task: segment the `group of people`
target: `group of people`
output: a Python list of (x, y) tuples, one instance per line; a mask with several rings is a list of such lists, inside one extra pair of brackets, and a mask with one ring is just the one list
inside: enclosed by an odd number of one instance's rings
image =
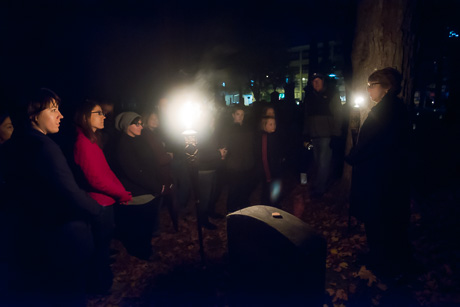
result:
[(115, 120), (115, 126), (120, 132), (112, 157), (114, 162), (109, 165), (102, 145), (111, 142), (101, 133), (105, 125), (105, 113), (98, 102), (87, 100), (81, 103), (75, 113), (75, 133), (65, 137), (72, 138), (73, 148), (72, 153), (66, 155), (63, 150), (50, 136), (59, 132), (63, 116), (59, 109), (62, 100), (50, 89), (41, 89), (29, 98), (13, 119), (6, 113), (2, 119), (1, 172), (2, 205), (1, 210), (1, 233), (3, 246), (1, 256), (1, 286), (2, 302), (21, 305), (37, 304), (76, 305), (85, 305), (85, 293), (106, 293), (112, 286), (113, 276), (110, 266), (110, 244), (113, 237), (117, 236), (130, 254), (141, 259), (149, 259), (152, 253), (151, 237), (159, 228), (159, 212), (163, 193), (167, 194), (171, 184), (169, 179), (162, 175), (163, 161), (151, 158), (155, 151), (147, 149), (148, 144), (140, 139), (143, 124), (141, 116), (133, 112), (120, 113)]
[[(121, 112), (106, 125), (106, 111), (102, 104), (88, 99), (79, 105), (74, 117), (75, 129), (72, 154), (66, 154), (50, 135), (58, 133), (63, 116), (59, 109), (62, 100), (50, 89), (41, 89), (28, 99), (13, 121), (8, 113), (2, 111), (0, 128), (2, 241), (6, 244), (1, 254), (1, 275), (2, 299), (27, 303), (41, 301), (69, 305), (84, 305), (84, 293), (105, 293), (111, 288), (113, 277), (110, 266), (110, 244), (114, 236), (121, 241), (129, 254), (147, 261), (152, 255), (151, 237), (159, 233), (161, 206), (167, 206), (177, 230), (178, 218), (193, 193), (199, 199), (197, 212), (200, 225), (208, 229), (215, 229), (209, 218), (223, 218), (216, 211), (215, 205), (224, 185), (228, 185), (227, 213), (249, 206), (251, 195), (257, 186), (261, 187), (260, 204), (279, 207), (283, 194), (283, 172), (289, 149), (289, 133), (277, 128), (278, 118), (274, 107), (265, 107), (250, 125), (246, 122), (244, 107), (235, 106), (227, 123), (216, 125), (216, 116), (208, 116), (196, 137), (198, 155), (190, 162), (190, 155), (160, 124), (165, 109), (140, 115), (134, 112)], [(406, 177), (408, 133), (404, 106), (397, 97), (402, 79), (396, 70), (384, 69), (370, 75), (368, 87), (371, 99), (377, 103), (362, 126), (359, 141), (344, 160), (353, 166), (351, 212), (365, 223), (371, 262), (381, 268), (391, 267), (396, 274), (402, 270), (410, 255), (407, 233), (409, 203)], [(312, 141), (314, 152), (314, 181), (312, 193), (324, 195), (330, 182), (333, 149), (343, 132), (337, 101), (325, 89), (323, 76), (313, 74), (305, 100), (305, 123), (303, 132)]]
[[(134, 112), (121, 112), (111, 122), (116, 130), (106, 127), (105, 105), (92, 100), (85, 100), (78, 105), (74, 118), (74, 133), (64, 136), (73, 149), (69, 153), (51, 136), (59, 132), (63, 116), (60, 111), (61, 98), (51, 90), (42, 88), (28, 98), (26, 102), (15, 110), (14, 116), (2, 111), (1, 140), (1, 186), (3, 199), (1, 209), (2, 241), (6, 243), (1, 255), (2, 285), (2, 299), (23, 304), (34, 302), (83, 305), (85, 293), (106, 293), (112, 286), (113, 276), (110, 266), (110, 244), (113, 238), (120, 239), (129, 254), (148, 261), (152, 255), (151, 237), (159, 233), (161, 207), (167, 205), (177, 229), (177, 216), (186, 207), (191, 194), (198, 198), (198, 218), (202, 227), (215, 229), (209, 218), (223, 218), (215, 210), (215, 204), (225, 183), (223, 178), (230, 174), (229, 212), (249, 205), (249, 195), (253, 190), (256, 177), (253, 171), (257, 166), (265, 186), (279, 177), (282, 158), (276, 151), (276, 144), (266, 135), (275, 133), (276, 127), (273, 109), (268, 111), (269, 115), (263, 117), (259, 141), (257, 142), (251, 127), (243, 125), (244, 109), (236, 108), (232, 114), (232, 124), (217, 133), (213, 115), (207, 118), (198, 136), (199, 154), (195, 162), (197, 183), (193, 178), (183, 146), (178, 146), (160, 130), (159, 112), (151, 112), (141, 115)], [(262, 199), (270, 203), (268, 195)], [(253, 150), (256, 143), (260, 150)], [(250, 179), (250, 188), (245, 185)]]

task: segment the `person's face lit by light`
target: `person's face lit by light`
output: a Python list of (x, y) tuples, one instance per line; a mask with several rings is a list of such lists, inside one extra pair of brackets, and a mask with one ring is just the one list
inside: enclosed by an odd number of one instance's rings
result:
[(142, 131), (143, 127), (142, 121), (139, 120), (138, 122), (133, 124), (129, 125), (127, 130), (127, 134), (132, 137), (140, 136)]
[(53, 98), (49, 105), (49, 107), (43, 110), (37, 115), (32, 119), (32, 124), (33, 128), (41, 132), (46, 135), (46, 134), (50, 134), (57, 133), (60, 127), (60, 122), (63, 117), (59, 110), (58, 105)]
[(244, 116), (244, 111), (242, 110), (236, 110), (232, 115), (234, 123), (241, 125), (243, 124)]
[(367, 89), (371, 99), (375, 102), (377, 103), (381, 101), (388, 91), (388, 88), (386, 88), (380, 83), (375, 81), (371, 82), (371, 80), (368, 84)]
[(90, 122), (91, 128), (93, 131), (94, 132), (99, 129), (103, 129), (104, 127), (104, 119), (106, 118), (104, 113), (102, 110), (101, 106), (97, 105), (92, 109), (91, 113)]
[(10, 117), (6, 117), (4, 121), (0, 124), (0, 144), (1, 144), (5, 142), (9, 139), (10, 139), (12, 134), (14, 130), (14, 128), (11, 120)]
[(276, 128), (276, 123), (275, 119), (271, 118), (269, 119), (268, 119), (266, 124), (265, 125), (264, 129), (266, 133), (271, 133), (275, 132)]

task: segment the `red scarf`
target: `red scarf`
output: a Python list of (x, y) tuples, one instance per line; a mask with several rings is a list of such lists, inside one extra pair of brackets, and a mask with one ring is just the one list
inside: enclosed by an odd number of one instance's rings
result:
[(267, 182), (271, 182), (271, 176), (268, 162), (267, 147), (267, 135), (268, 134), (264, 133), (262, 135), (262, 158), (264, 170)]

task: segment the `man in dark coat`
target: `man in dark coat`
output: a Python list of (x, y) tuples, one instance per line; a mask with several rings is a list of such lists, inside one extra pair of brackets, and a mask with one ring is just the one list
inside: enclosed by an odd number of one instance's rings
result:
[(232, 212), (250, 206), (249, 200), (254, 187), (254, 167), (253, 144), (254, 138), (253, 133), (244, 123), (244, 110), (240, 107), (236, 107), (232, 114), (233, 122), (224, 134), (223, 147), (227, 148), (228, 152), (226, 159), (226, 174), (229, 186), (227, 205), (227, 211)]
[(311, 192), (313, 196), (321, 196), (326, 192), (331, 180), (333, 151), (330, 145), (341, 136), (341, 102), (339, 97), (336, 92), (326, 88), (325, 83), (324, 76), (314, 73), (310, 79), (306, 91), (304, 102), (305, 109), (304, 122), (304, 129), (303, 133), (307, 139), (311, 139), (313, 147), (313, 156), (314, 160), (312, 172), (313, 177), (312, 188)]
[(385, 275), (396, 276), (402, 273), (406, 267), (410, 257), (408, 235), (408, 230), (410, 207), (408, 172), (408, 158), (409, 126), (407, 110), (402, 101), (397, 96), (400, 90), (401, 76), (395, 69), (388, 68), (373, 73), (369, 78), (368, 90), (372, 100), (378, 103), (371, 110), (361, 129), (358, 142), (346, 158), (347, 162), (353, 166), (350, 207), (351, 213), (365, 223), (367, 239), (370, 251), (368, 264), (373, 265), (374, 269)]

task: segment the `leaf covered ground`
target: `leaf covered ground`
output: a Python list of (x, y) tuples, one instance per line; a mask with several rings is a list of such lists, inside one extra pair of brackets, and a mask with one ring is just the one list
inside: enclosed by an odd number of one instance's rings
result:
[[(287, 178), (287, 194), (282, 203), (283, 210), (292, 213), (310, 225), (327, 240), (326, 281), (321, 306), (460, 306), (460, 241), (457, 236), (460, 232), (458, 194), (454, 188), (433, 191), (427, 199), (413, 201), (410, 235), (419, 269), (406, 280), (395, 282), (382, 280), (365, 266), (357, 263), (355, 254), (366, 251), (366, 239), (363, 227), (353, 218), (349, 220), (347, 203), (332, 192), (319, 199), (310, 199), (308, 187), (298, 184), (296, 178)], [(234, 295), (230, 277), (232, 273), (228, 265), (226, 219), (211, 220), (218, 226), (217, 230), (203, 230), (205, 261), (201, 261), (192, 201), (188, 213), (180, 218), (179, 232), (175, 232), (166, 209), (162, 210), (162, 234), (152, 240), (156, 255), (149, 261), (140, 260), (127, 254), (120, 242), (113, 239), (112, 248), (116, 253), (113, 257), (114, 284), (109, 295), (88, 296), (88, 306), (242, 306), (257, 305), (257, 301), (249, 302)], [(216, 207), (219, 213), (225, 213), (225, 188)], [(258, 204), (257, 191), (253, 196), (251, 203)]]

